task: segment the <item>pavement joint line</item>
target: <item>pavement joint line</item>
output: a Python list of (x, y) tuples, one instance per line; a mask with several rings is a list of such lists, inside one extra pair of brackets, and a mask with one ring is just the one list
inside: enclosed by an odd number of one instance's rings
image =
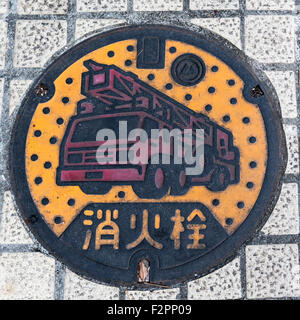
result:
[(293, 125), (297, 125), (296, 126), (299, 124), (299, 117), (295, 118), (283, 118), (283, 124)]
[[(246, 16), (253, 15), (259, 16), (274, 15), (283, 15), (281, 16), (292, 15), (297, 16), (299, 12), (295, 10), (246, 10), (241, 9), (231, 10), (192, 10), (187, 8), (187, 5), (183, 4), (183, 10), (179, 11), (135, 11), (132, 7), (132, 0), (128, 0), (128, 10), (120, 12), (115, 11), (95, 12), (76, 12), (76, 9), (73, 13), (76, 19), (121, 19), (128, 18), (128, 16), (133, 16), (130, 18), (138, 17), (157, 16), (158, 13), (166, 16), (179, 15), (180, 17), (184, 15), (185, 19), (194, 18), (217, 18), (236, 17), (240, 17), (241, 13)], [(71, 12), (64, 14), (24, 14), (12, 13), (11, 18), (15, 20), (47, 20), (55, 18), (56, 19), (67, 19)], [(7, 18), (7, 14), (0, 14), (0, 19)]]
[(299, 182), (299, 174), (286, 174), (283, 178), (283, 183), (293, 183), (297, 182), (295, 183)]
[(67, 24), (67, 43), (73, 42), (75, 39), (75, 33), (76, 23), (75, 25), (76, 19), (76, 4), (77, 6), (76, 0), (68, 0), (68, 13), (66, 18)]
[(55, 274), (54, 293), (54, 300), (64, 300), (64, 292), (65, 284), (66, 268), (64, 265), (57, 260), (55, 260)]
[[(296, 96), (297, 110), (297, 118), (298, 120), (296, 126), (297, 124), (298, 138), (298, 154), (299, 156), (300, 152), (300, 143), (299, 139), (300, 133), (300, 85), (299, 81), (300, 81), (299, 77), (300, 71), (300, 44), (298, 38), (299, 40), (300, 24), (300, 20), (298, 16), (296, 16), (295, 23), (295, 37), (294, 42), (295, 58), (296, 62), (295, 71)], [(298, 185), (298, 207), (299, 227), (299, 231), (300, 229), (300, 177), (299, 179), (300, 174), (299, 173), (297, 181)], [(298, 243), (298, 263), (300, 266), (300, 238), (299, 236)], [(297, 8), (297, 4), (299, 4), (300, 0), (295, 0), (296, 10)], [(298, 167), (300, 168), (300, 157), (298, 156)]]
[(246, 246), (244, 244), (240, 249), (239, 253), (240, 263), (240, 271), (241, 289), (241, 298), (242, 300), (246, 300), (247, 298), (247, 291), (246, 272), (246, 254), (245, 250)]
[(300, 239), (299, 235), (295, 234), (285, 235), (264, 235), (264, 234), (260, 232), (259, 234), (248, 243), (247, 242), (247, 246), (250, 245), (263, 245), (268, 244), (266, 245), (273, 244), (298, 244)]
[[(246, 271), (246, 261), (245, 246), (242, 246), (240, 257), (240, 270), (242, 298), (246, 300), (247, 294)], [(244, 0), (239, 0), (240, 18), (240, 29), (241, 45), (241, 49), (244, 53), (245, 51), (245, 28), (246, 30), (245, 21), (246, 1)]]
[(127, 0), (127, 13), (133, 13), (134, 12), (133, 5), (134, 7), (133, 3), (133, 0)]
[(126, 300), (126, 293), (127, 289), (125, 287), (121, 286), (119, 288), (119, 300)]
[(11, 252), (15, 253), (26, 252), (40, 252), (40, 251), (37, 245), (33, 244), (9, 244), (3, 245), (2, 243), (0, 246), (0, 252)]
[(188, 285), (186, 282), (185, 285), (181, 285), (180, 288), (179, 296), (179, 300), (188, 300)]
[(245, 10), (246, 4), (245, 0), (239, 0), (240, 12), (241, 10), (240, 19), (240, 29), (241, 43), (241, 47), (242, 51), (245, 51)]
[(189, 7), (190, 9), (190, 0), (182, 0), (183, 8), (182, 12), (183, 11), (186, 12), (188, 14), (190, 11)]

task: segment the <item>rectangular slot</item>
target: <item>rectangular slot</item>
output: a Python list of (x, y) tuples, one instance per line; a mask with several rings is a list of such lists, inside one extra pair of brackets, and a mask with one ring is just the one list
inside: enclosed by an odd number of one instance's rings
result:
[(102, 179), (103, 177), (103, 172), (86, 172), (85, 174), (85, 178), (88, 179)]
[(164, 68), (165, 62), (165, 39), (155, 36), (149, 36), (138, 39), (137, 50), (137, 68), (144, 69), (160, 69)]

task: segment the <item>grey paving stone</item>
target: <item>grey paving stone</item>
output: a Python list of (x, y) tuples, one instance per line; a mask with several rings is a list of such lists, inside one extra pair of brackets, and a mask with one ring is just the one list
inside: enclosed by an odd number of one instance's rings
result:
[(25, 253), (21, 252), (15, 253), (10, 253), (6, 252), (1, 254), (0, 259), (0, 299), (5, 300), (49, 300), (53, 299), (54, 287), (54, 282), (55, 260), (41, 253)]
[(6, 13), (8, 9), (8, 0), (0, 0), (0, 14)]
[(67, 300), (109, 300), (114, 299), (114, 300), (119, 298), (119, 289), (115, 287), (112, 287), (98, 284), (87, 280), (79, 276), (68, 269), (67, 268), (66, 273), (64, 293), (64, 299)]
[(190, 9), (193, 10), (209, 10), (213, 9), (218, 10), (224, 10), (239, 9), (239, 1), (237, 0), (201, 0), (203, 1), (195, 0), (190, 0)]
[(7, 46), (7, 23), (4, 21), (0, 20), (0, 45), (1, 43), (0, 50), (0, 70), (4, 68), (5, 64), (5, 57)]
[(240, 261), (241, 259), (237, 258), (232, 261), (221, 268), (206, 276), (197, 280), (189, 282), (188, 287), (188, 299), (195, 300), (201, 299), (202, 300), (217, 300), (238, 299), (242, 297), (241, 288)]
[(208, 29), (222, 36), (231, 42), (236, 46), (241, 49), (240, 25), (240, 18), (236, 17), (232, 18), (201, 18), (191, 19), (191, 22), (195, 24)]
[(102, 1), (94, 0), (77, 0), (77, 10), (80, 12), (89, 12), (110, 11), (126, 11), (127, 9), (127, 0), (100, 0)]
[(295, 234), (299, 234), (299, 220), (298, 197), (298, 185), (295, 183), (285, 183), (282, 187), (281, 193), (278, 201), (270, 217), (265, 225), (262, 229), (261, 232), (268, 235), (280, 235)]
[(4, 79), (2, 78), (0, 78), (0, 115), (1, 117), (3, 107), (2, 103), (3, 99), (3, 93), (4, 83)]
[(54, 0), (18, 0), (17, 10), (19, 14), (63, 14), (67, 13), (68, 9), (68, 0), (58, 0), (60, 1)]
[(88, 33), (107, 26), (118, 24), (125, 22), (125, 20), (119, 19), (77, 19), (76, 22), (76, 28), (75, 37), (76, 39), (81, 37)]
[(181, 0), (134, 0), (133, 5), (133, 9), (137, 11), (179, 11), (183, 9), (183, 1)]
[(279, 15), (275, 16), (269, 15), (263, 16), (254, 15), (245, 17), (245, 53), (263, 63), (293, 63), (295, 59), (294, 48), (294, 20), (293, 16)]
[(299, 269), (298, 244), (277, 244), (275, 245), (254, 245), (246, 247), (246, 258), (247, 290), (247, 297), (251, 299), (264, 298), (295, 297), (300, 295), (299, 276)]
[(294, 9), (295, 1), (293, 0), (246, 0), (246, 9), (253, 10), (292, 10)]
[(131, 290), (126, 291), (126, 300), (175, 300), (179, 294), (180, 290), (177, 288), (173, 288), (175, 289), (169, 289), (150, 291), (134, 291), (136, 290), (129, 291)]
[(268, 71), (266, 73), (269, 78), (274, 86), (279, 98), (281, 107), (282, 115), (283, 118), (297, 118), (297, 107), (296, 94), (295, 75), (293, 71)]
[(2, 211), (1, 217), (0, 232), (0, 244), (33, 244), (33, 242), (27, 231), (25, 229), (16, 211), (13, 201), (11, 191), (4, 192), (3, 198)]
[(42, 67), (53, 54), (66, 44), (66, 29), (67, 25), (65, 20), (18, 20), (16, 24), (15, 50), (14, 53), (14, 67)]
[(19, 107), (22, 101), (26, 91), (29, 87), (32, 81), (30, 80), (13, 80), (11, 81), (10, 82), (10, 96), (9, 111), (9, 115), (11, 115), (14, 110)]

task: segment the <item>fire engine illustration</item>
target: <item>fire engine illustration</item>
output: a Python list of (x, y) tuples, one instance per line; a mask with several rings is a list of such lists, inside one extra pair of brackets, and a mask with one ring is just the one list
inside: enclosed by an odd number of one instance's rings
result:
[[(223, 191), (231, 184), (239, 183), (239, 151), (233, 144), (233, 137), (232, 133), (209, 119), (203, 114), (195, 112), (144, 82), (138, 79), (137, 75), (123, 70), (113, 65), (100, 64), (88, 59), (84, 64), (88, 71), (82, 74), (81, 92), (86, 98), (77, 103), (77, 114), (71, 118), (60, 147), (60, 162), (57, 172), (57, 185), (78, 185), (86, 194), (106, 194), (113, 185), (131, 185), (135, 193), (141, 198), (160, 198), (167, 194), (169, 188), (171, 195), (184, 195), (192, 185), (203, 185), (211, 191)], [(188, 129), (202, 129), (204, 133), (204, 169), (200, 175), (186, 175), (185, 170), (187, 166), (184, 161), (180, 164), (165, 165), (161, 163), (153, 165), (150, 161), (146, 164), (119, 163), (118, 156), (121, 150), (127, 149), (137, 141), (127, 141), (126, 145), (122, 139), (116, 140), (115, 146), (116, 162), (104, 164), (98, 162), (96, 156), (97, 149), (106, 141), (97, 141), (96, 137), (99, 130), (106, 128), (113, 130), (118, 138), (119, 121), (127, 121), (128, 131), (139, 127), (149, 133), (151, 129), (165, 129), (171, 130), (177, 128), (181, 130)]]
[(261, 229), (273, 209), (279, 196), (287, 161), (285, 136), (283, 131), (278, 98), (263, 73), (239, 50), (209, 31), (165, 25), (147, 25), (118, 26), (99, 33), (67, 50), (46, 67), (33, 83), (19, 109), (11, 135), (9, 155), (10, 186), (25, 223), (43, 247), (65, 265), (71, 271), (91, 281), (138, 290), (142, 288), (167, 287), (194, 280), (215, 270), (233, 259), (241, 247)]

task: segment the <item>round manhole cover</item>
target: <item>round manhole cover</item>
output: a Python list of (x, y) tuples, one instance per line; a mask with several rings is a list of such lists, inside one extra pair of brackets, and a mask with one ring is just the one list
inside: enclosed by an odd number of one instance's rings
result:
[(223, 264), (235, 254), (237, 250), (262, 224), (275, 205), (286, 163), (285, 141), (279, 116), (274, 107), (279, 104), (273, 90), (263, 82), (238, 49), (228, 49), (228, 43), (211, 34), (167, 26), (152, 25), (125, 27), (99, 34), (75, 46), (53, 62), (43, 73), (29, 91), (18, 114), (12, 136), (10, 157), (12, 186), (25, 221), (39, 241), (52, 253), (75, 272), (103, 283), (133, 285), (137, 283), (172, 284), (198, 277)]

